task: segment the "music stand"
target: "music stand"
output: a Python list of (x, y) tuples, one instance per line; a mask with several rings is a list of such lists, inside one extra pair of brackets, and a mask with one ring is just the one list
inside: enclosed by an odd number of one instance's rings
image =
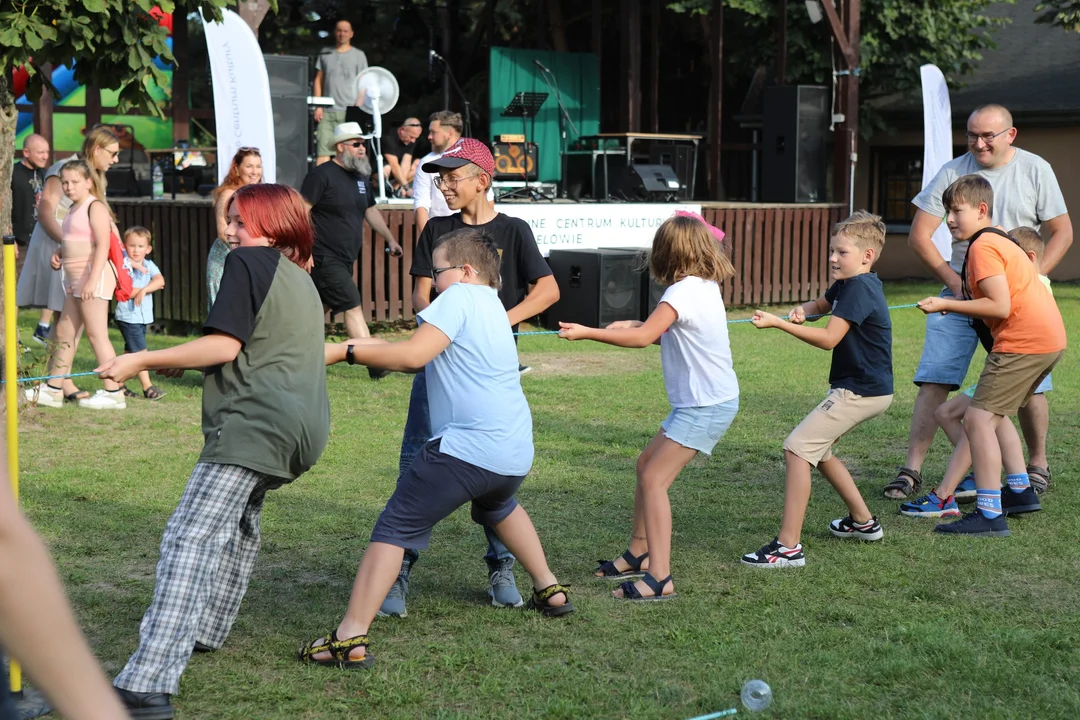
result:
[[(499, 200), (516, 197), (523, 197), (532, 201), (545, 200), (554, 201), (551, 197), (529, 184), (527, 167), (528, 145), (527, 120), (535, 117), (541, 107), (548, 97), (548, 93), (528, 92), (522, 91), (517, 93), (502, 112), (501, 117), (515, 117), (519, 116), (522, 118), (526, 165), (524, 176), (525, 186), (500, 195)], [(539, 151), (536, 158), (539, 162)]]

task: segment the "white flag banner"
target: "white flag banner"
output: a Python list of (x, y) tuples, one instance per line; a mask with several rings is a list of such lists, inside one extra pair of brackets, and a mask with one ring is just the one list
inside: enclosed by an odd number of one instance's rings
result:
[[(923, 102), (924, 128), (924, 145), (922, 187), (927, 187), (943, 165), (953, 159), (951, 105), (949, 91), (944, 76), (938, 67), (931, 63), (920, 67)], [(951, 258), (951, 236), (946, 225), (942, 223), (933, 234), (933, 243), (946, 261)]]
[(211, 64), (218, 156), (218, 183), (222, 182), (227, 175), (232, 158), (240, 147), (258, 148), (262, 159), (264, 182), (276, 182), (276, 160), (273, 118), (268, 77), (262, 53), (256, 37), (248, 25), (233, 11), (224, 9), (221, 23), (204, 23), (207, 48)]

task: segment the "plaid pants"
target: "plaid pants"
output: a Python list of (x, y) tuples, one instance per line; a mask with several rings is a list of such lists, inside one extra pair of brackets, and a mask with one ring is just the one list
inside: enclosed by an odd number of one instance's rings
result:
[(158, 692), (175, 694), (196, 640), (215, 648), (222, 644), (229, 633), (247, 588), (260, 545), (260, 515), (266, 492), (288, 482), (240, 466), (209, 463), (197, 463), (176, 509), (168, 522), (161, 543), (153, 600), (141, 622), (139, 647), (114, 682), (115, 686), (138, 692)]

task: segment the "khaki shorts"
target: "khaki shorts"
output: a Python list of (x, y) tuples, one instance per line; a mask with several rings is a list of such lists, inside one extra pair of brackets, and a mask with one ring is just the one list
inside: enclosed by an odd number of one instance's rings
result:
[(332, 157), (336, 155), (336, 144), (333, 142), (334, 130), (336, 126), (345, 122), (346, 111), (333, 111), (324, 109), (323, 118), (318, 125), (316, 134), (317, 144), (317, 157)]
[(1062, 357), (1064, 351), (1045, 354), (1014, 354), (990, 352), (972, 399), (972, 407), (1004, 416), (1014, 416), (1020, 407), (1025, 407), (1036, 389)]
[(843, 388), (832, 388), (826, 397), (792, 432), (784, 442), (784, 449), (807, 461), (813, 466), (831, 458), (833, 445), (846, 433), (860, 423), (884, 413), (892, 403), (893, 395), (865, 397)]

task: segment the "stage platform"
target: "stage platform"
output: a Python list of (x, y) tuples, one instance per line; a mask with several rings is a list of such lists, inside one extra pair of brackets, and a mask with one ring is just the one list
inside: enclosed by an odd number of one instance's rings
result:
[[(847, 212), (843, 205), (821, 204), (685, 203), (625, 203), (556, 201), (510, 201), (496, 204), (499, 211), (529, 221), (544, 256), (554, 249), (647, 248), (658, 225), (680, 208), (696, 211), (727, 234), (724, 243), (738, 274), (722, 288), (727, 306), (797, 303), (821, 296), (828, 284), (827, 248), (830, 229)], [(207, 298), (205, 279), (206, 259), (216, 231), (210, 198), (179, 195), (173, 198), (109, 198), (121, 228), (140, 224), (150, 229), (154, 237), (152, 257), (168, 281), (154, 307), (159, 320), (199, 326), (205, 318)], [(405, 251), (403, 258), (391, 258), (386, 252), (385, 242), (365, 226), (365, 247), (355, 269), (367, 318), (378, 323), (413, 319), (411, 261), (417, 235), (412, 208), (399, 202), (378, 206)]]

